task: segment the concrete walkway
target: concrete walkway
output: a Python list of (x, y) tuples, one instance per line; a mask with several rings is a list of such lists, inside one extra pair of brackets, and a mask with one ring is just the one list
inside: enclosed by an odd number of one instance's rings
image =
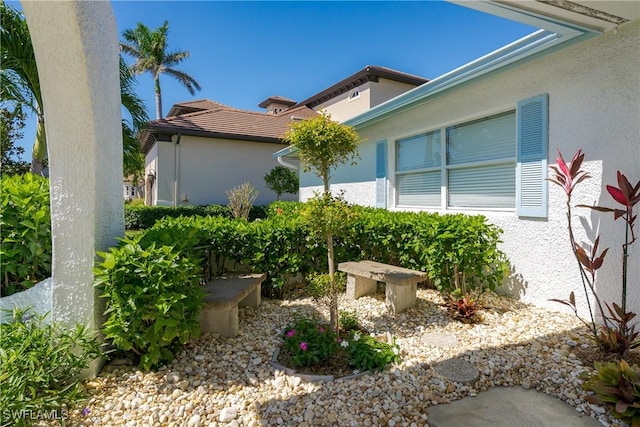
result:
[(448, 404), (438, 405), (430, 408), (428, 414), (428, 422), (431, 427), (457, 427), (461, 426), (480, 427), (602, 427), (599, 421), (578, 412), (574, 408), (558, 399), (534, 390), (527, 390), (521, 387), (500, 387), (479, 393), (477, 397), (468, 397)]

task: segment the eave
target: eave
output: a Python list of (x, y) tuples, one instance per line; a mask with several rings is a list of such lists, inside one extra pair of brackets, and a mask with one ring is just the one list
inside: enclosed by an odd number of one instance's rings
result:
[(404, 93), (373, 108), (360, 115), (346, 121), (345, 124), (358, 128), (369, 125), (412, 108), (448, 91), (456, 89), (468, 82), (504, 71), (552, 52), (595, 36), (600, 33), (590, 29), (560, 22), (554, 19), (539, 16), (530, 12), (517, 9), (510, 6), (491, 2), (478, 1), (474, 2), (458, 2), (462, 5), (469, 6), (496, 15), (526, 23), (535, 27), (543, 28), (512, 43), (458, 68), (416, 88)]

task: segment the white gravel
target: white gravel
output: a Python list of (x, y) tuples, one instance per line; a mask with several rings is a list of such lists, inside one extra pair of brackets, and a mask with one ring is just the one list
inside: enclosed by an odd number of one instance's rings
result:
[[(284, 301), (264, 300), (259, 309), (240, 309), (240, 336), (228, 339), (208, 335), (187, 346), (178, 359), (157, 372), (144, 373), (131, 366), (106, 366), (98, 378), (86, 382), (91, 395), (86, 405), (91, 411), (84, 416), (77, 410), (72, 412), (71, 425), (136, 426), (356, 426), (428, 426), (429, 407), (470, 396), (492, 387), (517, 385), (538, 390), (557, 397), (608, 426), (625, 426), (602, 408), (590, 405), (584, 400), (579, 375), (585, 368), (573, 352), (580, 346), (591, 346), (585, 327), (572, 315), (546, 310), (494, 295), (487, 296), (482, 324), (468, 325), (449, 319), (438, 292), (419, 289), (417, 306), (394, 317), (386, 313), (383, 295), (363, 297), (356, 301), (341, 300), (339, 308), (356, 311), (362, 325), (371, 332), (395, 335), (401, 348), (402, 361), (382, 372), (322, 384), (306, 383), (271, 368), (268, 361), (281, 343), (280, 333), (295, 315), (317, 313), (327, 316), (327, 310), (310, 299)], [(455, 357), (462, 357), (476, 366), (481, 374), (474, 384), (456, 383), (437, 375), (434, 364)], [(452, 336), (444, 343), (428, 342), (433, 333)]]

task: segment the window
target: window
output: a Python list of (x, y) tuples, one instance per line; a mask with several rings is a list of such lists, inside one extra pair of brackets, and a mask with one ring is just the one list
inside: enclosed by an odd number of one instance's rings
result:
[(358, 89), (353, 89), (355, 90), (352, 90), (348, 98), (349, 102), (350, 101), (354, 100), (360, 97), (360, 93)]
[(515, 172), (516, 168), (516, 128), (515, 111), (505, 113), (429, 132), (396, 141), (396, 202), (398, 206), (441, 208), (444, 202), (447, 208), (514, 209), (516, 194)]
[(515, 186), (516, 132), (515, 111), (447, 128), (446, 148), (447, 152), (447, 207), (458, 208), (480, 208), (511, 209), (515, 208)]
[(396, 141), (396, 168), (397, 204), (403, 206), (439, 207), (441, 203), (441, 145), (440, 130)]

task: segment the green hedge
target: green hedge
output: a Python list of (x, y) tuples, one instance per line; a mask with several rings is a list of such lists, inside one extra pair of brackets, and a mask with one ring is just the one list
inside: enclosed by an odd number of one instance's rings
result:
[[(134, 204), (125, 204), (125, 230), (138, 230), (147, 229), (153, 226), (157, 220), (167, 217), (174, 218), (182, 216), (186, 217), (195, 216), (220, 216), (230, 218), (232, 217), (231, 211), (228, 206), (222, 205), (217, 205), (195, 206), (190, 205), (184, 206), (149, 206)], [(253, 206), (251, 209), (249, 219), (253, 220), (267, 217), (267, 206)]]
[[(481, 287), (493, 289), (501, 283), (507, 271), (507, 258), (497, 247), (501, 230), (488, 222), (484, 216), (442, 215), (431, 213), (391, 212), (386, 210), (353, 206), (354, 219), (343, 236), (337, 236), (334, 242), (337, 262), (367, 259), (429, 272), (431, 284), (441, 291), (450, 292), (458, 288), (465, 290)], [(158, 222), (140, 237), (143, 242), (177, 246), (180, 251), (189, 251), (203, 267), (204, 280), (222, 273), (231, 265), (241, 264), (255, 270), (267, 273), (265, 293), (271, 296), (281, 296), (287, 281), (299, 273), (306, 275), (312, 272), (323, 272), (327, 270), (326, 246), (323, 240), (312, 237), (300, 213), (305, 204), (293, 202), (277, 202), (268, 208), (269, 216), (263, 220), (251, 222), (236, 220), (225, 217), (193, 217), (167, 218)]]
[(22, 175), (3, 175), (0, 182), (0, 228), (2, 232), (2, 241), (0, 247), (0, 274), (2, 278), (0, 295), (5, 296), (27, 289), (51, 275), (52, 250), (49, 181), (45, 178), (29, 173)]

